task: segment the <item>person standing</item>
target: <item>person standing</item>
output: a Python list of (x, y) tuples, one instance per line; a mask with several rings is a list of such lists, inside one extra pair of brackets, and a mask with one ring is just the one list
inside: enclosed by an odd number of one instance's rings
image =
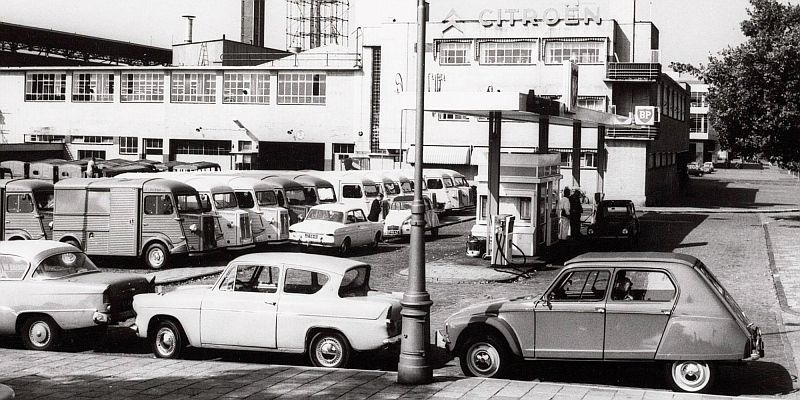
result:
[(95, 168), (96, 164), (95, 159), (93, 156), (87, 163), (85, 173), (87, 178), (94, 178), (95, 176)]
[(373, 222), (377, 222), (381, 219), (382, 210), (383, 194), (379, 193), (377, 197), (371, 204), (370, 211), (367, 219)]
[(576, 189), (577, 190), (573, 190), (571, 196), (569, 197), (570, 203), (570, 230), (572, 238), (577, 239), (582, 236), (581, 231), (581, 218), (583, 210), (581, 203), (581, 195), (580, 191)]
[(570, 196), (571, 192), (569, 188), (565, 188), (563, 192), (563, 196), (560, 200), (559, 198), (558, 207), (560, 217), (559, 222), (559, 240), (565, 240), (569, 237), (570, 231)]

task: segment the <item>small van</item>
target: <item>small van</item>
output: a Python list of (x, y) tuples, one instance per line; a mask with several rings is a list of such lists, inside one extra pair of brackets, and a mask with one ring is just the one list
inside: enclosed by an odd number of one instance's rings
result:
[(333, 184), (339, 202), (350, 205), (359, 207), (363, 210), (365, 214), (369, 214), (371, 204), (381, 192), (381, 183), (367, 178), (365, 174), (358, 171), (307, 171), (308, 174), (319, 177), (328, 181)]
[(293, 172), (287, 176), (304, 187), (306, 200), (307, 204), (311, 204), (316, 205), (320, 204), (337, 203), (337, 198), (333, 184), (324, 179), (305, 173)]
[(286, 176), (292, 171), (275, 171), (253, 170), (247, 170), (245, 171), (236, 171), (236, 175), (255, 177), (275, 186), (275, 193), (278, 198), (278, 204), (286, 208), (289, 212), (291, 224), (296, 223), (304, 219), (307, 212), (314, 204), (309, 204), (305, 194), (305, 190), (304, 186)]
[(52, 239), (52, 227), (54, 200), (54, 193), (53, 184), (45, 181), (32, 179), (10, 179), (8, 180), (0, 180), (0, 240), (29, 240)]
[(454, 185), (459, 191), (457, 204), (454, 204), (454, 209), (464, 209), (476, 207), (477, 198), (476, 193), (477, 193), (476, 189), (471, 186), (464, 175), (456, 171), (444, 169), (442, 171), (444, 178), (449, 177), (453, 180)]

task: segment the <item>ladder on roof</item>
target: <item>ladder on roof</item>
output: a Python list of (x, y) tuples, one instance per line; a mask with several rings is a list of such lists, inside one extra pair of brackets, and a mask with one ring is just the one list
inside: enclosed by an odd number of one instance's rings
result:
[(199, 66), (208, 66), (209, 64), (208, 56), (207, 43), (203, 42), (205, 43), (201, 43), (199, 58), (198, 63)]

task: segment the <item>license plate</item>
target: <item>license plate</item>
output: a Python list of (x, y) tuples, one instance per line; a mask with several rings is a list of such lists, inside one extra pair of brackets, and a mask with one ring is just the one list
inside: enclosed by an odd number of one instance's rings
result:
[(398, 235), (400, 234), (399, 230), (387, 230), (387, 235)]
[(305, 236), (308, 239), (316, 239), (318, 238), (318, 234), (312, 234), (306, 233)]

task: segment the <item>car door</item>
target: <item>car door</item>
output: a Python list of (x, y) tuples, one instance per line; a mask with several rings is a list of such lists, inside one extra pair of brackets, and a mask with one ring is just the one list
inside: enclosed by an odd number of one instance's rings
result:
[(376, 232), (383, 229), (376, 228), (382, 224), (372, 222), (367, 219), (362, 209), (353, 210), (354, 216), (358, 226), (360, 241), (361, 245), (371, 244)]
[(653, 359), (677, 299), (677, 290), (673, 280), (667, 272), (662, 270), (619, 269), (615, 272), (611, 293), (606, 305), (606, 328), (604, 358), (609, 359)]
[(231, 346), (261, 348), (276, 348), (276, 325), (279, 299), (278, 286), (281, 267), (264, 264), (241, 264), (229, 269), (221, 283), (206, 295), (202, 301), (200, 317), (201, 333), (201, 341), (203, 345)]
[(596, 269), (578, 269), (565, 271), (546, 294), (544, 300), (537, 303), (535, 309), (535, 358), (554, 358), (601, 359), (603, 355), (606, 295), (611, 273), (610, 269), (598, 268)]

